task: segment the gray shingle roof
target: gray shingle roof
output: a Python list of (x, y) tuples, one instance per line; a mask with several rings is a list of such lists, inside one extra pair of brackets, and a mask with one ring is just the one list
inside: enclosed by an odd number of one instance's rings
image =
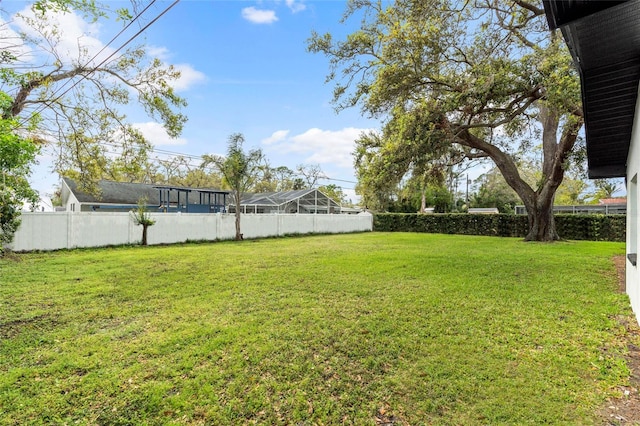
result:
[(79, 202), (84, 203), (128, 204), (137, 204), (139, 199), (146, 197), (149, 203), (159, 202), (159, 191), (151, 185), (145, 184), (116, 182), (101, 180), (97, 184), (99, 194), (92, 194), (78, 189), (78, 186), (74, 180), (68, 178), (64, 178), (65, 182), (74, 193)]
[[(146, 198), (149, 205), (160, 205), (159, 188), (165, 186), (136, 183), (117, 182), (102, 180), (97, 183), (100, 195), (95, 195), (79, 190), (76, 182), (68, 178), (63, 179), (75, 195), (79, 202), (84, 203), (130, 205), (136, 205), (141, 198)], [(315, 198), (317, 192), (322, 205), (326, 206), (328, 197), (316, 189), (306, 189), (278, 192), (256, 193), (243, 194), (241, 205), (269, 206), (278, 207), (303, 198), (308, 202)], [(229, 192), (213, 189), (202, 189), (170, 187), (187, 191), (224, 192)], [(171, 202), (177, 201), (177, 191), (170, 191)], [(330, 199), (331, 206), (339, 207), (339, 204)], [(195, 201), (198, 195), (193, 195)]]
[[(136, 205), (141, 198), (146, 198), (149, 205), (160, 205), (159, 187), (164, 187), (161, 185), (156, 185), (136, 183), (120, 182), (102, 180), (97, 183), (99, 195), (95, 195), (78, 189), (76, 182), (68, 178), (63, 179), (75, 195), (79, 202), (84, 203), (130, 205)], [(171, 191), (171, 201), (177, 201), (177, 191)], [(212, 189), (202, 189), (202, 191), (211, 192), (228, 192)], [(199, 189), (183, 188), (179, 188), (188, 191), (196, 191)], [(172, 187), (171, 188), (177, 189), (180, 187)]]

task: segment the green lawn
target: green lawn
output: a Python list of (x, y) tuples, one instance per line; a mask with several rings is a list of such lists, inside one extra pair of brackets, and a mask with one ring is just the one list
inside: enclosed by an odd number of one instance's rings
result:
[(612, 256), (624, 254), (624, 244), (597, 242), (524, 243), (520, 239), (397, 233), (370, 233), (176, 246), (120, 248), (19, 255), (17, 260), (0, 260), (0, 424), (340, 424), (372, 424), (384, 420), (398, 424), (597, 424), (596, 411), (629, 374), (623, 359), (626, 331), (617, 320), (630, 314), (626, 296), (617, 292)]

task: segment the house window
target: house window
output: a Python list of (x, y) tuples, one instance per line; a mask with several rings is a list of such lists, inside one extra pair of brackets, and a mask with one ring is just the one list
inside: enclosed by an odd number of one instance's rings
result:
[(630, 181), (628, 190), (629, 204), (629, 208), (627, 217), (628, 227), (628, 252), (627, 256), (632, 265), (636, 266), (638, 246), (638, 202), (637, 179), (637, 173)]

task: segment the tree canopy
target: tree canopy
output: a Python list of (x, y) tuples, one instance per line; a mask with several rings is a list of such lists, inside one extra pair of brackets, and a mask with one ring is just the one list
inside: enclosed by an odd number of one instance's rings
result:
[(83, 17), (95, 24), (108, 20), (121, 20), (125, 26), (134, 19), (127, 9), (111, 10), (108, 5), (84, 0), (42, 0), (35, 3), (27, 10), (13, 15), (11, 23), (3, 22), (2, 44), (3, 53), (0, 63), (0, 84), (11, 98), (10, 106), (3, 110), (3, 119), (16, 119), (21, 123), (28, 123), (32, 117), (39, 117), (37, 132), (39, 139), (57, 152), (56, 171), (71, 175), (88, 188), (99, 178), (110, 178), (116, 180), (142, 180), (151, 146), (144, 136), (128, 119), (124, 111), (127, 105), (134, 104), (141, 106), (151, 119), (161, 123), (169, 136), (178, 137), (187, 118), (179, 111), (187, 102), (176, 93), (173, 85), (180, 76), (178, 69), (150, 56), (144, 45), (118, 46), (103, 46), (89, 34), (82, 35), (71, 45), (66, 37), (63, 17)]
[[(540, 2), (496, 0), (398, 0), (391, 3), (368, 0), (350, 0), (344, 19), (360, 17), (362, 26), (343, 40), (335, 40), (331, 34), (313, 33), (308, 46), (312, 52), (323, 53), (329, 58), (330, 68), (328, 80), (335, 82), (334, 99), (337, 110), (358, 105), (365, 114), (397, 123), (384, 137), (384, 143), (399, 143), (398, 157), (388, 156), (388, 163), (407, 157), (396, 173), (406, 173), (426, 158), (440, 159), (444, 147), (453, 147), (468, 158), (489, 157), (528, 209), (530, 229), (527, 240), (552, 240), (558, 238), (551, 209), (555, 193), (564, 176), (564, 168), (583, 124), (579, 80), (561, 35), (549, 32)], [(519, 175), (517, 154), (530, 148), (536, 142), (543, 142), (542, 178), (533, 186)]]
[[(35, 204), (38, 200), (38, 195), (30, 186), (28, 181), (36, 156), (40, 149), (39, 145), (27, 137), (21, 135), (18, 130), (22, 126), (17, 119), (0, 117), (0, 255), (4, 249), (4, 245), (12, 242), (16, 231), (20, 223), (20, 213), (24, 203)], [(0, 92), (0, 112), (10, 107), (11, 99), (7, 94)]]

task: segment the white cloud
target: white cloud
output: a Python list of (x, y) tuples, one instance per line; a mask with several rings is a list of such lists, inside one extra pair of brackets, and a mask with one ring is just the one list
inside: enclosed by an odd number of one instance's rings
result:
[[(178, 80), (171, 82), (173, 89), (177, 91), (182, 91), (190, 89), (194, 85), (202, 82), (206, 80), (205, 74), (196, 70), (189, 64), (173, 64), (174, 68), (182, 74)], [(158, 46), (148, 46), (145, 51), (149, 57), (156, 58), (166, 63), (170, 63), (171, 53), (166, 47)]]
[(152, 57), (157, 58), (163, 61), (169, 60), (170, 54), (166, 47), (158, 46), (153, 46), (149, 45), (151, 46), (147, 46), (147, 54)]
[[(105, 47), (104, 43), (99, 39), (101, 26), (99, 24), (86, 22), (82, 17), (72, 12), (67, 13), (61, 12), (47, 12), (45, 19), (38, 18), (28, 6), (13, 17), (13, 23), (18, 29), (28, 35), (37, 39), (43, 36), (38, 31), (46, 35), (55, 44), (51, 47), (55, 52), (57, 58), (65, 64), (76, 62), (86, 63), (89, 59), (93, 58), (92, 63), (98, 63), (112, 54), (115, 50), (109, 47)], [(35, 28), (26, 21), (31, 21), (39, 27)]]
[(23, 43), (18, 33), (12, 29), (6, 21), (0, 19), (0, 50), (16, 57), (18, 61), (29, 63), (33, 61), (33, 53), (31, 48), (27, 45)]
[(144, 123), (136, 123), (132, 126), (140, 131), (149, 142), (155, 146), (170, 145), (185, 145), (188, 141), (184, 138), (171, 138), (166, 132), (161, 124), (153, 122), (148, 122)]
[(306, 5), (302, 2), (298, 2), (295, 0), (286, 0), (287, 5), (293, 13), (297, 13), (302, 11), (306, 9)]
[[(37, 37), (40, 35), (24, 20), (27, 19), (42, 25), (41, 31), (48, 32), (49, 36), (56, 40), (56, 44), (52, 48), (60, 60), (66, 65), (73, 63), (78, 63), (86, 64), (88, 60), (98, 55), (91, 63), (98, 64), (114, 52), (114, 48), (106, 47), (99, 38), (100, 34), (100, 26), (83, 20), (81, 16), (74, 13), (48, 12), (45, 20), (38, 19), (29, 8), (25, 8), (19, 14), (15, 15), (13, 23), (18, 30), (25, 32), (29, 36)], [(171, 84), (176, 91), (184, 91), (196, 84), (206, 80), (206, 76), (202, 72), (195, 70), (190, 64), (177, 64), (173, 66), (181, 73), (181, 77)], [(172, 53), (164, 46), (147, 46), (147, 54), (151, 57), (159, 59), (167, 63)], [(18, 34), (3, 25), (0, 34), (0, 48), (8, 48), (7, 44)], [(54, 60), (53, 56), (49, 55), (49, 61)], [(117, 54), (109, 60), (117, 59)]]
[(289, 133), (289, 130), (279, 130), (275, 132), (270, 136), (271, 137), (262, 140), (261, 142), (266, 145), (270, 145), (283, 140), (286, 138)]
[(260, 24), (270, 24), (278, 20), (275, 11), (271, 10), (257, 9), (254, 7), (247, 7), (242, 9), (242, 17), (247, 20), (253, 23)]
[(275, 150), (285, 153), (297, 153), (306, 156), (303, 161), (307, 163), (316, 164), (330, 164), (341, 168), (350, 169), (353, 167), (353, 158), (352, 154), (355, 147), (355, 141), (364, 132), (369, 131), (373, 129), (364, 129), (350, 127), (335, 131), (312, 128), (303, 133), (288, 138), (284, 135), (278, 133), (283, 131), (275, 132), (268, 140), (272, 139), (276, 136), (280, 136), (280, 140), (274, 140), (270, 142)]
[(186, 90), (190, 88), (194, 85), (198, 83), (202, 82), (206, 80), (206, 76), (201, 72), (194, 69), (191, 65), (187, 64), (177, 64), (173, 66), (176, 70), (180, 71), (181, 75), (179, 79), (171, 83), (175, 91), (181, 91)]

